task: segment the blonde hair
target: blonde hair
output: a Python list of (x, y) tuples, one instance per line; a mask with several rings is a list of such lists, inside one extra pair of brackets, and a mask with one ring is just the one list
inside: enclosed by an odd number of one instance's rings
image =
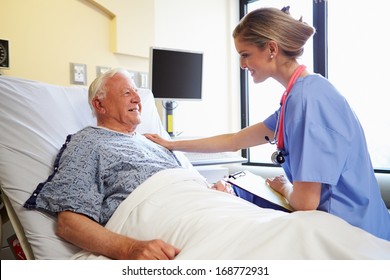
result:
[(99, 76), (90, 84), (88, 92), (88, 101), (94, 115), (95, 115), (95, 109), (92, 103), (93, 100), (96, 96), (100, 99), (106, 98), (105, 97), (107, 93), (106, 83), (108, 79), (109, 79), (117, 74), (121, 74), (129, 78), (130, 78), (130, 74), (127, 70), (120, 68), (116, 68), (114, 69), (108, 70), (108, 71)]
[(263, 49), (270, 40), (275, 41), (279, 46), (284, 54), (289, 57), (294, 59), (299, 57), (303, 54), (305, 42), (314, 34), (315, 28), (301, 21), (303, 19), (295, 20), (289, 13), (289, 6), (281, 10), (274, 8), (260, 8), (249, 13), (243, 18), (233, 31), (233, 38), (252, 43), (261, 49)]

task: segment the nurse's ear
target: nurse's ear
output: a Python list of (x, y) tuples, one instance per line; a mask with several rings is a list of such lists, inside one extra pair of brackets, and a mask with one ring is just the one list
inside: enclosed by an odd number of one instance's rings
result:
[(278, 53), (279, 49), (277, 42), (276, 42), (272, 40), (267, 43), (267, 47), (269, 51), (270, 57), (271, 59), (275, 57)]

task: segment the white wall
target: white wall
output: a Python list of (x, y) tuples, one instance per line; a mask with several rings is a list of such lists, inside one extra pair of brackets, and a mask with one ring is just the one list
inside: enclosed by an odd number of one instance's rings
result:
[(185, 136), (202, 136), (230, 132), (239, 129), (239, 75), (238, 56), (235, 51), (231, 34), (233, 28), (238, 22), (238, 0), (201, 0), (193, 1), (171, 0), (155, 0), (155, 46), (204, 52), (203, 101), (179, 101), (179, 107), (174, 111), (175, 127), (176, 131), (183, 131)]

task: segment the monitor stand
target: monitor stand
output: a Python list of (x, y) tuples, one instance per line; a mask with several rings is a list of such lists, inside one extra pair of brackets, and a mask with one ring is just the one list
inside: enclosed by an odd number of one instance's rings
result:
[(179, 136), (182, 132), (178, 132), (174, 130), (174, 110), (178, 107), (178, 103), (175, 101), (163, 101), (163, 107), (165, 110), (165, 126), (168, 133), (172, 138), (175, 137)]
[(165, 111), (166, 115), (166, 129), (170, 136), (173, 137), (175, 136), (174, 129), (174, 125), (173, 114), (174, 110), (177, 106), (176, 102), (174, 101), (166, 101), (164, 104)]

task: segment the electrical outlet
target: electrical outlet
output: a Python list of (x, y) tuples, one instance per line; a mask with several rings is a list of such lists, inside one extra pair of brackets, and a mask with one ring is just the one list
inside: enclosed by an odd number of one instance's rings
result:
[(72, 84), (85, 85), (87, 84), (87, 68), (86, 64), (72, 63), (70, 63), (70, 72), (71, 82)]

